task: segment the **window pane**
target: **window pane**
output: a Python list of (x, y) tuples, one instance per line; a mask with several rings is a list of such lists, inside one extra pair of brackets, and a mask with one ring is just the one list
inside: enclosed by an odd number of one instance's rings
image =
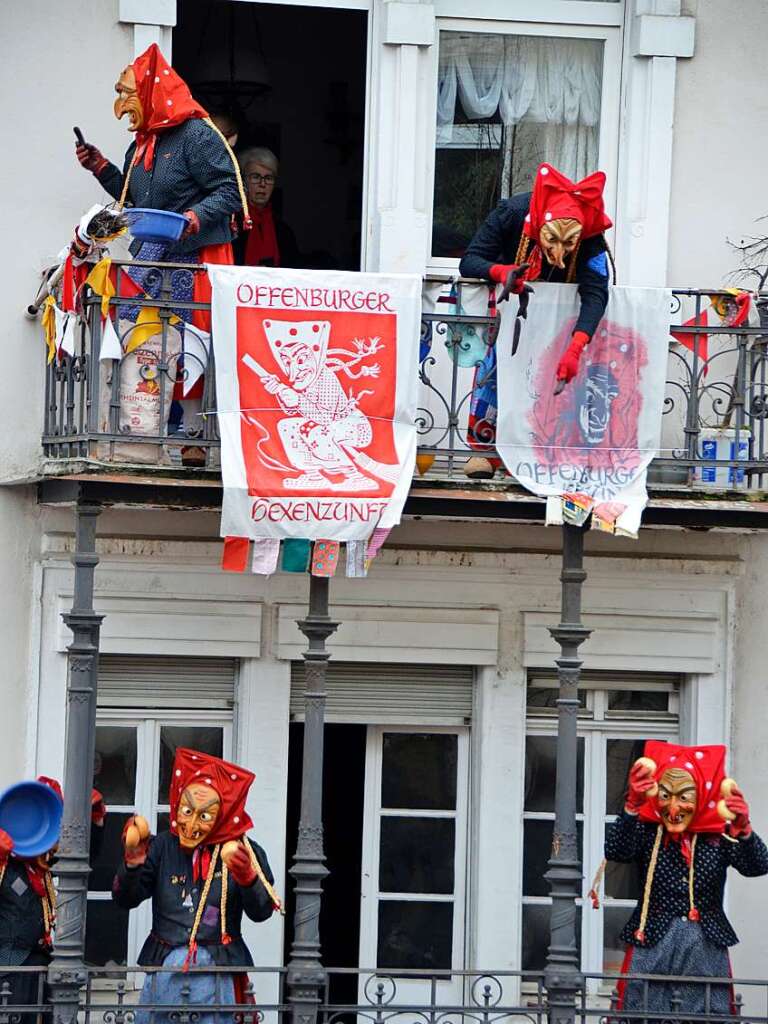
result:
[(455, 824), (454, 819), (393, 817), (385, 816), (381, 818), (379, 889), (383, 892), (395, 892), (453, 894), (454, 886)]
[(407, 809), (454, 810), (456, 805), (458, 736), (449, 734), (384, 733), (383, 740), (382, 782), (382, 807)]
[(643, 754), (644, 740), (608, 739), (606, 743), (606, 814), (618, 814), (622, 809), (626, 795), (628, 774), (631, 766), (635, 760)]
[(624, 907), (605, 907), (603, 913), (603, 970), (607, 972), (618, 973), (622, 965), (625, 953), (626, 943), (620, 938), (620, 934), (630, 917), (632, 908)]
[[(527, 705), (528, 709), (540, 710), (544, 709), (557, 711), (556, 702), (558, 698), (558, 687), (528, 687), (527, 692)], [(586, 708), (586, 692), (583, 688), (578, 690), (578, 699), (580, 708)]]
[(603, 44), (599, 40), (575, 39), (454, 32), (440, 32), (433, 231), (433, 255), (460, 257), (478, 226), (500, 198), (530, 190), (535, 169), (545, 159), (576, 180), (597, 169), (602, 81)]
[[(551, 905), (524, 905), (522, 917), (522, 955), (521, 970), (526, 971), (539, 971), (544, 969), (546, 957), (550, 939), (550, 923)], [(581, 907), (576, 907), (576, 943), (579, 956), (581, 948)]]
[(128, 912), (119, 907), (110, 900), (89, 900), (87, 904), (85, 958), (87, 963), (97, 966), (112, 964), (125, 964), (127, 960), (128, 932)]
[(608, 692), (608, 711), (635, 712), (668, 713), (670, 692), (666, 691), (652, 690), (616, 690)]
[(223, 727), (207, 727), (184, 725), (177, 726), (162, 726), (160, 740), (160, 764), (158, 794), (158, 801), (165, 804), (168, 800), (172, 766), (177, 747), (184, 747), (221, 757), (223, 753)]
[(382, 968), (407, 968), (446, 969), (452, 967), (453, 902), (411, 902), (386, 900), (379, 903), (377, 967)]
[[(556, 738), (547, 736), (534, 736), (528, 735), (526, 740), (525, 811), (539, 811), (554, 812), (555, 783), (556, 779)], [(577, 812), (581, 812), (583, 808), (584, 766), (584, 739), (579, 737), (577, 752)]]
[(170, 830), (170, 814), (167, 812), (160, 812), (157, 816), (157, 833)]
[[(91, 856), (92, 870), (89, 880), (88, 891), (103, 892), (111, 892), (114, 875), (122, 855), (122, 833), (123, 827), (129, 815), (125, 812), (107, 813), (101, 836), (97, 840), (100, 844), (100, 849), (97, 857)], [(93, 834), (98, 830), (94, 829)]]
[(103, 795), (107, 805), (121, 804), (133, 806), (135, 798), (137, 748), (136, 727), (96, 725), (96, 738), (94, 776), (94, 785)]
[[(544, 877), (552, 851), (552, 838), (554, 822), (545, 820), (526, 820), (524, 826), (523, 895), (528, 896), (548, 896), (550, 892), (549, 886)], [(577, 832), (578, 854), (580, 861), (582, 857), (582, 837), (583, 827), (582, 822), (577, 822)]]

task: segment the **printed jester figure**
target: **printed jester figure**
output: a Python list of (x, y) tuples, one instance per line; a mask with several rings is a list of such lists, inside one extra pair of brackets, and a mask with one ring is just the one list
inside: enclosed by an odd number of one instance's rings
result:
[(734, 780), (725, 777), (725, 746), (685, 747), (658, 741), (646, 741), (644, 754), (630, 769), (625, 807), (608, 830), (605, 846), (606, 861), (638, 864), (642, 886), (636, 907), (620, 936), (628, 943), (619, 986), (619, 1010), (688, 1013), (710, 1013), (727, 1016), (735, 1012), (730, 984), (713, 985), (631, 981), (635, 975), (670, 975), (703, 978), (727, 978), (731, 976), (728, 948), (739, 941), (723, 911), (723, 892), (729, 866), (750, 877), (768, 874), (768, 849), (751, 827), (748, 804)]
[(151, 837), (146, 819), (136, 815), (129, 819), (123, 831), (124, 857), (113, 882), (112, 900), (125, 910), (134, 908), (147, 899), (152, 899), (152, 928), (138, 958), (139, 965), (173, 967), (173, 972), (148, 973), (140, 999), (142, 1005), (178, 1005), (183, 985), (189, 986), (192, 1003), (228, 1005), (246, 1003), (247, 973), (193, 973), (182, 980), (182, 974), (191, 966), (228, 966), (245, 969), (254, 963), (241, 934), (242, 914), (257, 922), (266, 921), (281, 904), (272, 887), (273, 878), (264, 850), (245, 835), (253, 824), (244, 807), (254, 775), (243, 768), (201, 752), (178, 747), (173, 765), (169, 799), (171, 814), (170, 830)]
[[(609, 278), (608, 263), (609, 250), (603, 233), (613, 225), (604, 208), (605, 175), (598, 171), (575, 183), (546, 162), (537, 169), (532, 191), (511, 196), (498, 204), (473, 237), (458, 267), (463, 277), (482, 278), (503, 286), (498, 302), (512, 294), (526, 298), (531, 288), (528, 282), (545, 281), (577, 284), (581, 309), (574, 325), (570, 343), (557, 368), (557, 381), (567, 383), (578, 374), (581, 354), (594, 335), (607, 306)], [(482, 453), (494, 447), (497, 414), (496, 347), (492, 344), (476, 371), (467, 440), (470, 447)], [(500, 460), (477, 454), (464, 467), (465, 476), (478, 479), (493, 477)]]

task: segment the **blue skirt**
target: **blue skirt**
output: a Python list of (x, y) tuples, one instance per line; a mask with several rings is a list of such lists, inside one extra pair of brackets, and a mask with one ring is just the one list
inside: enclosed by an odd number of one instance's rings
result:
[(674, 975), (679, 977), (726, 978), (731, 976), (730, 962), (727, 947), (716, 946), (707, 939), (699, 923), (675, 918), (662, 939), (653, 947), (631, 947), (631, 954), (622, 973), (626, 973), (628, 979), (620, 983), (619, 1009), (632, 1012), (714, 1014), (724, 1018), (734, 1015), (732, 986), (728, 984), (710, 984), (680, 981), (660, 982), (631, 981), (632, 975)]
[[(181, 969), (188, 953), (187, 947), (177, 947), (170, 952), (163, 962), (163, 967), (178, 967), (178, 971), (165, 971), (147, 974), (138, 1005), (167, 1005), (176, 1007), (176, 1011), (136, 1010), (136, 1024), (169, 1024), (171, 1019), (178, 1019), (178, 1009), (186, 1005), (190, 1011), (194, 1008), (196, 1024), (235, 1024), (235, 1014), (223, 1012), (202, 1012), (196, 1007), (208, 1005), (236, 1005), (236, 1000), (232, 975), (227, 973), (216, 973), (208, 974), (191, 971), (184, 974)], [(213, 965), (213, 960), (208, 950), (201, 946), (197, 950), (196, 967)]]

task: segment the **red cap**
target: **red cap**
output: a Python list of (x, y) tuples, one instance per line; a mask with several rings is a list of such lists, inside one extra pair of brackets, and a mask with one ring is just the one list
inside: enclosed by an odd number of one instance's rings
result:
[(602, 233), (613, 225), (605, 212), (603, 196), (606, 178), (603, 172), (595, 172), (579, 182), (572, 181), (549, 164), (543, 163), (538, 167), (532, 192), (529, 210), (524, 223), (524, 233), (538, 244), (541, 227), (550, 221), (560, 219), (574, 219), (582, 225), (582, 238), (588, 238)]
[[(726, 823), (717, 813), (716, 806), (720, 796), (720, 786), (725, 776), (726, 747), (721, 745), (705, 745), (688, 747), (656, 740), (649, 740), (645, 742), (644, 756), (651, 758), (657, 766), (654, 776), (657, 782), (668, 768), (678, 768), (689, 772), (695, 782), (697, 793), (697, 809), (688, 831), (693, 832), (722, 833)], [(639, 815), (642, 820), (658, 824), (660, 819), (655, 799), (651, 797), (640, 810)]]
[(221, 799), (221, 809), (213, 829), (206, 839), (206, 846), (241, 838), (254, 824), (245, 810), (245, 803), (255, 776), (252, 772), (214, 756), (185, 748), (177, 748), (173, 765), (169, 799), (171, 811), (171, 832), (178, 835), (175, 818), (183, 791), (193, 783), (202, 783), (214, 789)]

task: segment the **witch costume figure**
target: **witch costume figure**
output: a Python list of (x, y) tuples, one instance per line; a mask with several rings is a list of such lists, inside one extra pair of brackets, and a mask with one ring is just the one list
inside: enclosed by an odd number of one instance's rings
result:
[(643, 757), (635, 762), (629, 774), (628, 792), (624, 809), (609, 828), (604, 849), (607, 861), (638, 864), (642, 887), (636, 907), (620, 936), (627, 944), (616, 1009), (632, 1012), (711, 1014), (726, 1017), (736, 1013), (730, 984), (632, 981), (635, 975), (670, 975), (695, 978), (730, 978), (729, 947), (739, 941), (723, 910), (723, 895), (728, 867), (750, 877), (768, 874), (768, 849), (751, 827), (748, 805), (735, 782), (725, 777), (725, 746), (686, 747), (657, 741), (646, 741)]
[[(609, 250), (603, 233), (613, 225), (604, 208), (605, 175), (599, 171), (575, 183), (546, 162), (537, 169), (532, 192), (518, 194), (501, 201), (477, 231), (458, 267), (463, 277), (482, 278), (504, 286), (498, 302), (510, 293), (523, 297), (530, 289), (528, 282), (547, 281), (578, 284), (580, 308), (569, 346), (559, 362), (556, 375), (559, 382), (568, 382), (578, 374), (580, 356), (596, 330), (607, 306), (609, 277), (608, 266)], [(496, 346), (491, 344), (475, 375), (467, 439), (470, 448), (487, 453), (495, 444), (497, 409)], [(477, 454), (465, 464), (464, 473), (472, 479), (492, 478), (500, 460)]]
[[(151, 838), (146, 820), (138, 815), (128, 820), (123, 833), (124, 857), (113, 882), (112, 899), (123, 909), (133, 909), (148, 898), (152, 900), (152, 928), (137, 959), (141, 966), (162, 966), (176, 970), (148, 974), (139, 1000), (142, 1005), (178, 1005), (182, 997), (182, 987), (189, 987), (191, 1003), (206, 1005), (233, 1005), (246, 1003), (246, 972), (185, 974), (189, 967), (226, 966), (242, 969), (254, 964), (241, 933), (242, 914), (257, 922), (268, 920), (281, 903), (272, 889), (273, 878), (264, 850), (245, 835), (253, 824), (244, 807), (254, 775), (243, 768), (202, 752), (178, 748), (173, 766), (169, 800), (171, 811), (170, 829)], [(199, 1014), (200, 1024), (231, 1019), (231, 1015)], [(141, 1012), (141, 1020), (163, 1020), (164, 1014)]]
[[(127, 150), (122, 171), (112, 163), (92, 144), (80, 143), (76, 146), (77, 159), (119, 203), (183, 214), (188, 224), (178, 242), (133, 241), (131, 248), (132, 257), (149, 263), (168, 262), (191, 264), (234, 264), (232, 248), (234, 214), (242, 209), (246, 228), (250, 226), (247, 199), (237, 160), (226, 139), (202, 107), (194, 99), (187, 85), (167, 62), (155, 43), (123, 70), (115, 86), (114, 116), (128, 119), (128, 130), (136, 135)], [(171, 298), (181, 302), (211, 303), (211, 291), (207, 273), (176, 270), (170, 274)], [(148, 298), (159, 298), (164, 278), (153, 268), (129, 268), (128, 275)], [(183, 360), (178, 363), (179, 381), (173, 398), (192, 402), (203, 396), (203, 381), (198, 367), (187, 368), (197, 382), (184, 392), (181, 381)], [(210, 335), (210, 314), (206, 311), (175, 307), (174, 314)], [(121, 306), (120, 318), (136, 322), (140, 307)]]
[[(9, 985), (8, 1006), (35, 1006), (44, 995), (40, 984), (42, 970), (51, 960), (56, 918), (57, 895), (53, 875), (59, 838), (48, 849), (34, 855), (21, 850), (29, 843), (19, 843), (5, 829), (0, 829), (0, 983)], [(101, 795), (97, 790), (92, 790), (90, 857), (97, 857), (102, 843), (107, 810)], [(41, 776), (35, 781), (53, 791), (61, 809), (63, 802), (62, 788), (57, 780)], [(2, 974), (2, 968), (12, 966), (41, 967), (41, 973), (33, 972)], [(18, 1024), (33, 1024), (38, 1015), (31, 1012), (27, 1014), (12, 1014), (10, 1018)]]

